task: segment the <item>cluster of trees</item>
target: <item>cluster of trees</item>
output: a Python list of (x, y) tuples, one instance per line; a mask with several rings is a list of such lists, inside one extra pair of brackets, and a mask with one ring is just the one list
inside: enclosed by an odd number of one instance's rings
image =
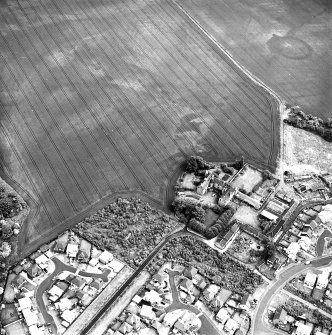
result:
[(135, 265), (135, 259), (142, 259), (147, 257), (155, 246), (159, 243), (163, 236), (171, 232), (178, 222), (162, 211), (153, 208), (148, 204), (136, 198), (126, 199), (119, 198), (118, 200), (98, 211), (98, 212), (79, 223), (74, 230), (99, 248), (109, 250), (125, 261), (133, 266)]
[(14, 192), (7, 192), (6, 188), (4, 186), (0, 186), (0, 218), (7, 218), (12, 217), (16, 215), (21, 211), (24, 206), (24, 204), (20, 202), (19, 198), (18, 198)]
[(332, 142), (332, 118), (328, 118), (327, 121), (323, 121), (321, 118), (314, 116), (310, 114), (306, 114), (302, 111), (291, 107), (288, 119), (285, 120), (285, 123), (289, 124), (295, 127), (304, 129), (312, 132), (320, 136), (327, 141)]
[(186, 171), (190, 173), (193, 172), (195, 173), (198, 172), (196, 171), (209, 169), (214, 165), (210, 163), (205, 161), (202, 157), (198, 156), (192, 156), (187, 160), (186, 167)]
[(188, 223), (191, 219), (195, 219), (200, 222), (204, 222), (206, 217), (206, 211), (203, 207), (196, 199), (187, 197), (183, 198), (184, 197), (178, 197), (172, 202), (172, 207), (176, 215), (179, 219), (180, 221), (184, 223)]
[(217, 236), (222, 232), (223, 232), (228, 229), (229, 225), (229, 223), (235, 212), (233, 208), (228, 208), (223, 212), (214, 225), (213, 225), (205, 231), (204, 236), (209, 239), (211, 239)]
[(187, 236), (172, 240), (166, 245), (162, 252), (165, 261), (175, 261), (192, 265), (198, 269), (200, 273), (210, 280), (221, 286), (241, 294), (249, 293), (252, 294), (258, 286), (263, 283), (262, 277), (225, 254), (221, 254), (217, 252), (198, 239), (192, 236)]

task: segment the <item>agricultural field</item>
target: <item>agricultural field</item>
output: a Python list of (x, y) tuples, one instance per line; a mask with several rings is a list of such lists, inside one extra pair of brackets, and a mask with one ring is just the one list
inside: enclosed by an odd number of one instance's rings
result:
[(255, 84), (224, 55), (171, 0), (122, 0), (116, 1), (94, 0), (21, 0), (0, 2), (1, 88), (1, 127), (0, 131), (2, 176), (23, 195), (31, 207), (29, 223), (21, 234), (21, 251), (24, 256), (60, 232), (72, 226), (110, 202), (107, 197), (119, 194), (147, 194), (158, 203), (163, 204), (167, 182), (178, 167), (189, 155), (200, 155), (218, 161), (232, 160), (242, 155), (248, 161), (262, 167), (274, 170), (279, 149), (279, 103), (262, 88)]
[(267, 0), (263, 1), (255, 0), (176, 0), (192, 16), (230, 52), (234, 58), (275, 91), (290, 104), (301, 106), (306, 113), (315, 115), (325, 118), (331, 116), (331, 95), (330, 72), (326, 70), (330, 67), (331, 30), (331, 0)]

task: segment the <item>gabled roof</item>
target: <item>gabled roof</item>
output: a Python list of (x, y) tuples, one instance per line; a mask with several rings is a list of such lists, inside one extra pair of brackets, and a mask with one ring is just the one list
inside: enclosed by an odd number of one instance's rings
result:
[(76, 277), (75, 278), (71, 280), (71, 284), (77, 287), (80, 287), (87, 282), (86, 281), (84, 278), (78, 276)]
[(65, 250), (67, 245), (67, 241), (59, 240), (57, 240), (55, 245), (54, 247), (54, 251), (63, 251)]
[(188, 290), (189, 290), (193, 287), (193, 283), (190, 279), (186, 278), (183, 278), (179, 285), (180, 289), (182, 288)]
[(96, 278), (98, 279), (95, 279), (91, 282), (89, 286), (96, 289), (97, 290), (98, 290), (102, 287), (103, 283), (101, 279), (100, 278)]
[(183, 274), (186, 277), (190, 279), (193, 279), (197, 273), (198, 271), (195, 267), (189, 266), (191, 267), (186, 268)]

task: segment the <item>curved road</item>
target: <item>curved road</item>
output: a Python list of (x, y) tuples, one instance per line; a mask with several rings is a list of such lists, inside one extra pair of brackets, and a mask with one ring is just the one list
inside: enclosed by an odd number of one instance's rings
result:
[(264, 318), (267, 306), (269, 305), (273, 297), (284, 285), (288, 281), (305, 270), (312, 268), (318, 268), (327, 265), (332, 262), (332, 255), (328, 255), (330, 256), (320, 257), (315, 259), (310, 262), (312, 263), (308, 265), (300, 264), (296, 265), (286, 268), (280, 273), (278, 275), (278, 279), (272, 282), (266, 292), (261, 298), (256, 308), (252, 330), (252, 334), (257, 335), (263, 335), (286, 334), (283, 332), (281, 332), (276, 329), (271, 329), (268, 324), (264, 323)]
[[(43, 316), (45, 323), (50, 323), (53, 333), (57, 335), (57, 328), (54, 321), (52, 316), (48, 313), (43, 298), (43, 294), (53, 285), (53, 280), (57, 275), (63, 271), (68, 271), (76, 274), (77, 269), (71, 266), (64, 263), (56, 257), (53, 257), (52, 260), (55, 266), (55, 268), (51, 275), (46, 278), (40, 284), (37, 288), (35, 295), (36, 301), (39, 309)], [(107, 269), (103, 273), (99, 274), (80, 271), (78, 273), (79, 275), (87, 277), (101, 278), (105, 282), (109, 281), (107, 277), (111, 271)]]

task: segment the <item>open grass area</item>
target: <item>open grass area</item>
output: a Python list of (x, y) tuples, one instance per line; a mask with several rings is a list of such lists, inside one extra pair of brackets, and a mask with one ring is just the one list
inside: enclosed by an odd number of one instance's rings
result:
[(259, 228), (258, 213), (251, 207), (244, 205), (240, 205), (235, 213), (233, 218), (238, 220), (243, 223), (247, 224), (255, 228)]
[(95, 0), (40, 0), (8, 0), (1, 3), (0, 37), (1, 51), (1, 128), (0, 132), (3, 173), (28, 201), (33, 210), (30, 223), (22, 234), (21, 247), (25, 253), (82, 219), (77, 217), (85, 209), (111, 193), (142, 191), (162, 203), (164, 188), (173, 172), (188, 155), (197, 154), (214, 157), (216, 161), (231, 160), (242, 155), (261, 166), (274, 169), (279, 147), (279, 126), (278, 103), (267, 93), (248, 78), (169, 0), (123, 0), (117, 1)]
[(263, 181), (263, 177), (261, 172), (251, 168), (251, 167), (246, 166), (243, 171), (241, 175), (239, 175), (231, 182), (231, 186), (238, 189), (243, 190), (247, 193), (250, 193), (255, 186)]
[(264, 1), (254, 0), (208, 0), (177, 0), (182, 6), (210, 33), (244, 66), (274, 90), (289, 103), (302, 106), (305, 112), (326, 118), (331, 115), (330, 72), (325, 70), (330, 67), (330, 39), (331, 5), (330, 0), (300, 0), (284, 1), (268, 0)]

